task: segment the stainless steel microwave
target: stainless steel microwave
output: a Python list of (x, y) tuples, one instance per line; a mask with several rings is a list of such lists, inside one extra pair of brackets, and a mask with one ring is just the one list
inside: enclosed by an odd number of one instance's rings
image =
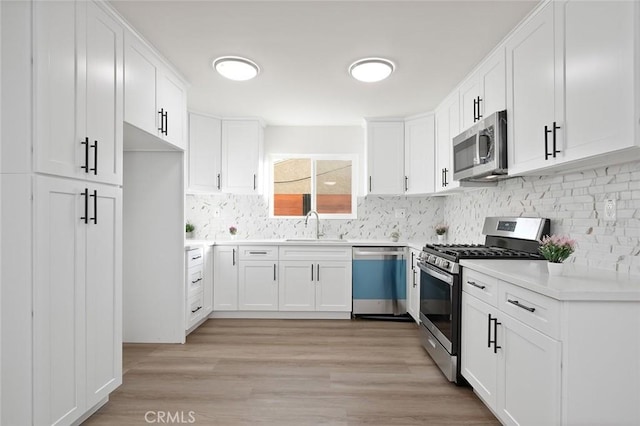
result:
[(454, 180), (467, 181), (486, 181), (506, 176), (507, 172), (507, 117), (506, 110), (492, 114), (475, 124), (470, 128), (453, 139), (453, 174)]

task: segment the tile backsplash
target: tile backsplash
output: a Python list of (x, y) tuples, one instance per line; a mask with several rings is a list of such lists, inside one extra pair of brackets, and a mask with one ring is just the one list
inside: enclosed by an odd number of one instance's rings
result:
[[(444, 207), (444, 216), (450, 227), (449, 240), (457, 242), (483, 242), (482, 227), (484, 217), (508, 215), (551, 218), (551, 233), (567, 235), (577, 240), (577, 249), (568, 261), (600, 268), (640, 274), (640, 162), (635, 162), (560, 175), (511, 178), (501, 182), (495, 187), (476, 190), (455, 196), (447, 197)], [(603, 216), (604, 199), (615, 199), (617, 203), (617, 219), (613, 221), (604, 221)]]
[[(552, 233), (567, 235), (577, 240), (577, 250), (568, 261), (600, 268), (640, 274), (640, 162), (629, 163), (561, 175), (518, 177), (499, 182), (496, 187), (477, 189), (446, 197), (370, 196), (358, 199), (358, 218), (349, 220), (321, 220), (321, 231), (329, 237), (343, 236), (347, 239), (388, 239), (391, 232), (397, 229), (403, 240), (430, 241), (434, 239), (434, 226), (442, 221), (450, 225), (447, 242), (482, 243), (484, 238), (481, 232), (484, 218), (488, 216), (522, 216), (551, 218)], [(238, 239), (300, 238), (314, 236), (315, 222), (305, 228), (303, 219), (270, 219), (267, 201), (261, 196), (224, 194), (220, 195), (187, 195), (186, 200), (186, 219), (196, 224), (195, 238), (212, 239), (229, 239), (228, 226), (238, 226)], [(604, 199), (615, 199), (617, 203), (617, 220), (608, 222), (603, 219)], [(395, 219), (395, 211), (398, 207), (406, 209), (407, 219)]]
[[(309, 226), (305, 227), (304, 218), (296, 219), (275, 219), (269, 217), (269, 207), (266, 199), (259, 195), (240, 195), (223, 194), (219, 195), (187, 195), (185, 218), (196, 226), (195, 239), (229, 239), (228, 229), (232, 224), (238, 228), (237, 239), (260, 239), (311, 238), (315, 236), (315, 217), (310, 218)], [(358, 219), (321, 219), (321, 231), (327, 238), (337, 238), (341, 236), (346, 239), (389, 239), (392, 231), (399, 231), (401, 240), (414, 240), (421, 241), (434, 238), (434, 227), (443, 220), (443, 198), (391, 196), (368, 196), (357, 199)], [(406, 209), (406, 219), (396, 219), (394, 209)]]

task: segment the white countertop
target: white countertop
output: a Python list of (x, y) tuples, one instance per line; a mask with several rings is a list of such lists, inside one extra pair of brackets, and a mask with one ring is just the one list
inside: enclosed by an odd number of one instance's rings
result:
[(562, 276), (550, 276), (547, 271), (546, 260), (516, 260), (510, 259), (504, 260), (480, 259), (478, 260), (460, 260), (461, 265), (541, 294), (563, 301), (640, 301), (640, 276), (599, 269), (591, 268), (581, 265), (565, 264)]
[(333, 246), (337, 245), (356, 246), (374, 246), (397, 247), (409, 247), (421, 251), (426, 241), (402, 241), (394, 242), (390, 240), (323, 240), (303, 239), (299, 240), (285, 239), (241, 239), (239, 240), (185, 240), (185, 249), (189, 249), (206, 245), (298, 245)]

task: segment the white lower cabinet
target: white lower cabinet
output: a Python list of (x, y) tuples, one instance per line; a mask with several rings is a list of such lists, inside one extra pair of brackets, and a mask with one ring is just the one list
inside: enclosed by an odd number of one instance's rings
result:
[(420, 270), (417, 264), (418, 259), (420, 254), (420, 250), (411, 249), (411, 261), (408, 265), (407, 270), (407, 311), (416, 322), (420, 324)]
[(280, 261), (279, 304), (279, 309), (283, 311), (315, 311), (315, 282), (313, 278), (315, 277), (315, 265), (310, 261), (297, 261)]
[(214, 276), (213, 299), (213, 307), (214, 311), (238, 311), (238, 246), (214, 246)]
[(195, 326), (204, 317), (204, 250), (201, 246), (186, 251), (186, 257), (185, 261), (186, 267), (185, 296), (186, 294), (185, 325), (185, 329), (188, 330)]
[(278, 294), (277, 261), (249, 260), (241, 260), (239, 266), (238, 295), (239, 304), (238, 305), (239, 310), (256, 311), (274, 311), (278, 310)]
[(203, 267), (204, 281), (203, 295), (204, 315), (208, 316), (213, 311), (213, 293), (214, 275), (213, 277), (214, 269), (214, 250), (212, 245), (207, 245), (204, 249), (204, 263)]
[(122, 381), (122, 299), (121, 295), (122, 269), (122, 189), (115, 187), (58, 178), (37, 176), (36, 181), (35, 208), (35, 275), (33, 319), (33, 338), (34, 424), (70, 424), (109, 395)]

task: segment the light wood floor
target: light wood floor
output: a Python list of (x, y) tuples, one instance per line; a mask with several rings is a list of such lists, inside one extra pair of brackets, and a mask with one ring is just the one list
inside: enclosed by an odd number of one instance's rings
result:
[[(411, 323), (356, 320), (350, 321), (280, 320), (210, 320), (189, 336), (185, 345), (153, 345), (127, 344), (124, 348), (124, 384), (111, 395), (110, 402), (87, 421), (85, 425), (146, 425), (145, 413), (149, 411), (182, 412), (184, 422), (190, 421), (190, 410), (198, 425), (499, 425), (497, 421), (469, 388), (458, 387), (446, 381), (419, 343), (416, 325)], [(147, 420), (157, 420), (152, 412)]]

